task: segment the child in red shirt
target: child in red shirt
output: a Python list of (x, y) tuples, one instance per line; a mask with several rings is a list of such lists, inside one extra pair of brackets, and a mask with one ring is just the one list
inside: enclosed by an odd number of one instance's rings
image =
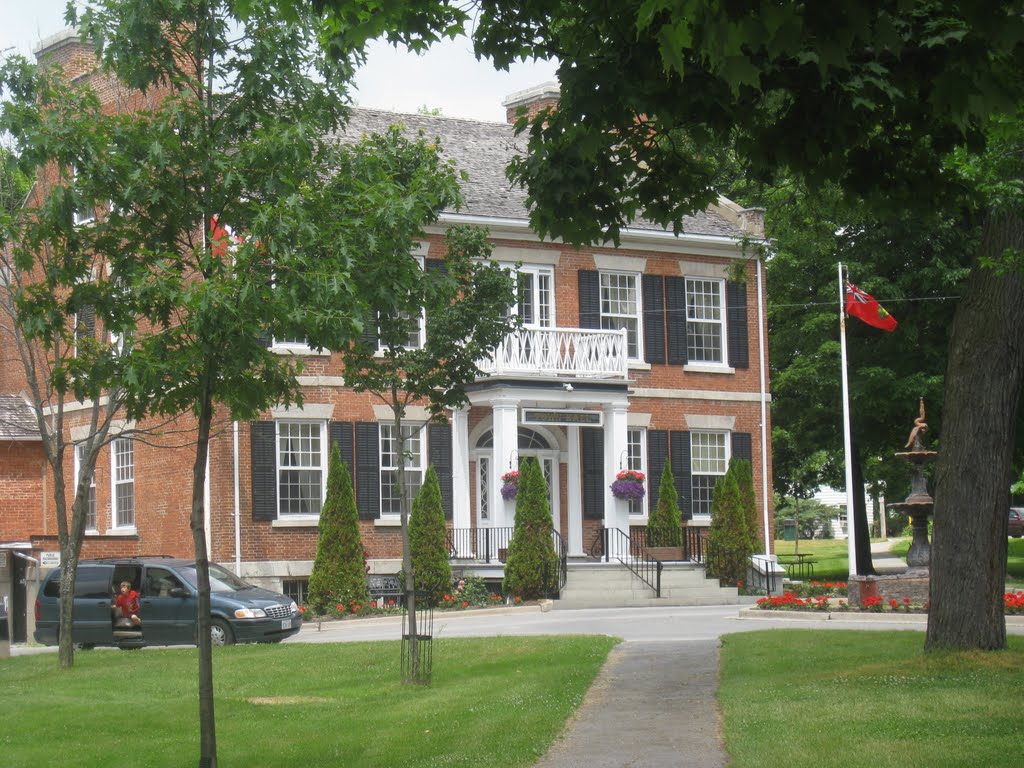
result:
[(122, 617), (130, 618), (133, 624), (137, 626), (141, 626), (141, 620), (138, 615), (139, 609), (139, 594), (131, 588), (131, 584), (127, 580), (120, 583), (120, 591), (113, 606), (118, 614)]

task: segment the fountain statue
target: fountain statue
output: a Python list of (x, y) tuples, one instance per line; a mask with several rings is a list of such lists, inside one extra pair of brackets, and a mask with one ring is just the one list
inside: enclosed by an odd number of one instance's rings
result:
[(912, 463), (911, 493), (904, 502), (891, 504), (891, 508), (907, 513), (910, 517), (913, 534), (911, 546), (907, 554), (908, 572), (917, 569), (928, 570), (930, 563), (930, 546), (928, 538), (928, 522), (935, 502), (927, 490), (927, 483), (924, 473), (925, 466), (936, 459), (937, 452), (925, 449), (922, 437), (929, 427), (925, 422), (925, 405), (922, 397), (919, 406), (919, 416), (916, 420), (905, 447), (911, 450), (894, 454)]

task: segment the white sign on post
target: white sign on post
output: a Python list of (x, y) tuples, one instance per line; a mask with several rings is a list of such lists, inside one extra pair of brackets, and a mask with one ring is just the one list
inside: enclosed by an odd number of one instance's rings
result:
[(43, 568), (56, 568), (60, 566), (61, 560), (61, 553), (58, 551), (50, 552), (40, 552), (40, 566)]

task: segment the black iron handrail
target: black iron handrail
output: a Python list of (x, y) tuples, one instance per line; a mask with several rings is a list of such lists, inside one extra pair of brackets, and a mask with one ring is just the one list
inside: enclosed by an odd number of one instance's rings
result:
[[(695, 527), (687, 526), (680, 529), (680, 536), (678, 540), (678, 545), (682, 546), (682, 560), (700, 564), (705, 564), (707, 555), (707, 529), (703, 527)], [(644, 550), (649, 546), (648, 539), (648, 529), (644, 526), (630, 526), (630, 538), (634, 545), (634, 553), (638, 553)]]
[(612, 556), (631, 570), (634, 574), (655, 591), (655, 598), (661, 598), (661, 576), (663, 568), (662, 562), (648, 556), (643, 546), (629, 535), (617, 528), (603, 528), (602, 545), (605, 561), (609, 562)]

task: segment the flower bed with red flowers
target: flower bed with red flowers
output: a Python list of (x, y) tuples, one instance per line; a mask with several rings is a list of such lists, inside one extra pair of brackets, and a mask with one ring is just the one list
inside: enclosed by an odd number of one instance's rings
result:
[[(851, 606), (847, 600), (837, 598), (829, 594), (820, 594), (804, 597), (793, 591), (785, 591), (782, 595), (763, 597), (756, 602), (757, 607), (764, 610), (811, 611), (855, 611), (862, 610), (875, 613), (928, 613), (928, 603), (915, 603), (908, 596), (901, 599), (891, 598), (887, 600), (880, 596), (870, 596), (865, 599), (863, 608), (855, 605)], [(1024, 591), (1006, 592), (1004, 598), (1005, 615), (1024, 615)]]

